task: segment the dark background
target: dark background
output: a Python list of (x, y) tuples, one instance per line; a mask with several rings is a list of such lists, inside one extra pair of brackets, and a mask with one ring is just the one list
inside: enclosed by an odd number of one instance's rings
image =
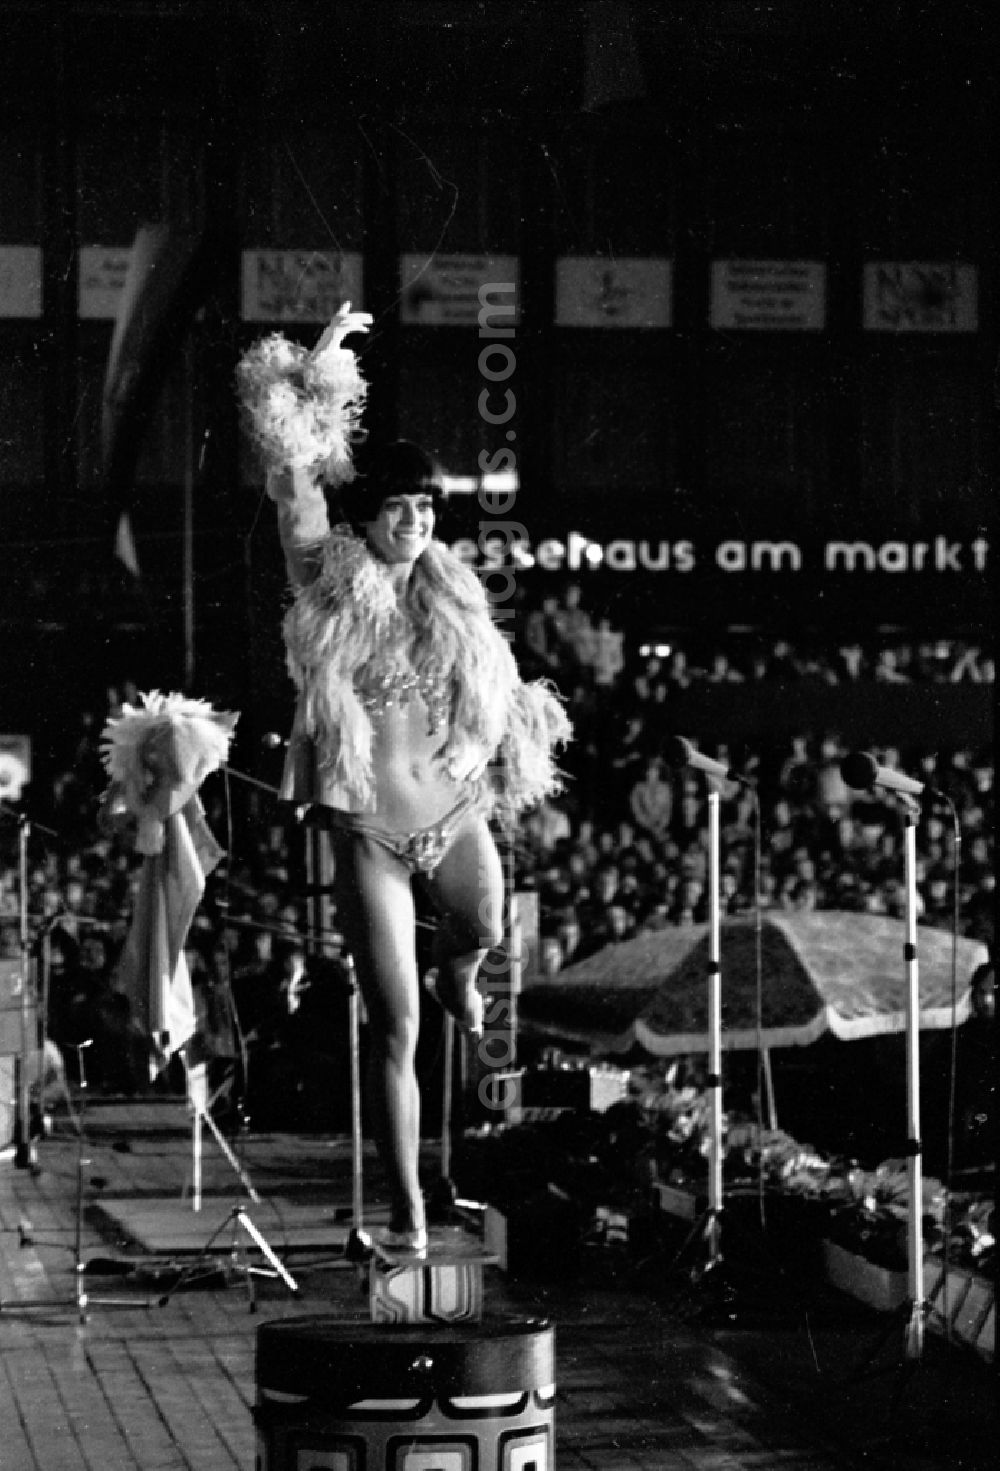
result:
[[(0, 321), (0, 536), (8, 564), (1, 591), (0, 729), (45, 728), (68, 697), (92, 697), (113, 679), (181, 687), (248, 712), (263, 730), (288, 710), (278, 631), (283, 575), (258, 467), (241, 439), (232, 385), (236, 357), (264, 326), (240, 321), (239, 252), (252, 247), (360, 251), (373, 330), (364, 347), (372, 435), (409, 434), (436, 452), (451, 474), (474, 474), (478, 453), (501, 442), (475, 408), (482, 385), (475, 329), (407, 326), (400, 321), (397, 258), (404, 252), (510, 253), (519, 259), (522, 310), (515, 338), (519, 490), (513, 516), (541, 536), (693, 541), (699, 557), (692, 573), (581, 572), (585, 603), (639, 640), (658, 631), (709, 639), (739, 629), (824, 642), (896, 628), (924, 636), (984, 638), (991, 624), (991, 576), (970, 571), (968, 545), (992, 526), (996, 361), (996, 82), (993, 6), (961, 3), (736, 3), (535, 3), (225, 4), (8, 1), (0, 6), (0, 244), (40, 244), (45, 262), (42, 317)], [(111, 475), (101, 474), (99, 412), (112, 323), (78, 319), (76, 257), (80, 245), (126, 246), (144, 221), (163, 221), (195, 243), (190, 272), (146, 361)], [(554, 325), (554, 262), (564, 255), (669, 257), (673, 270), (673, 326), (662, 330), (588, 330)], [(737, 257), (818, 260), (827, 265), (827, 324), (822, 332), (720, 332), (709, 325), (710, 262)], [(862, 265), (874, 260), (964, 262), (978, 270), (978, 330), (954, 335), (862, 330)], [(963, 570), (825, 575), (819, 551), (829, 538), (932, 543), (937, 535), (963, 544)], [(725, 538), (793, 540), (803, 551), (802, 571), (717, 573), (711, 551)], [(193, 487), (195, 636), (193, 672), (183, 650), (182, 502), (186, 474)], [(121, 509), (131, 514), (143, 577), (134, 583), (111, 555)], [(565, 580), (536, 570), (521, 574), (521, 596), (529, 606)], [(988, 721), (986, 691), (972, 690), (963, 720)], [(480, 509), (468, 498), (453, 529), (475, 533)]]

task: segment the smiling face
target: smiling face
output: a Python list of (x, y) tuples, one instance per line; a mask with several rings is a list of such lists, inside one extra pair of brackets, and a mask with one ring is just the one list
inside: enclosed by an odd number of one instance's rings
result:
[(376, 517), (363, 525), (367, 540), (372, 550), (390, 565), (412, 564), (428, 546), (433, 536), (434, 522), (434, 504), (432, 496), (426, 493), (392, 495), (383, 500)]

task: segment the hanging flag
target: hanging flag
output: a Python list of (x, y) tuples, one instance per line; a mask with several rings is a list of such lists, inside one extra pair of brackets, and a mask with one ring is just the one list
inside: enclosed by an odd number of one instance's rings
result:
[(130, 251), (128, 270), (118, 305), (103, 387), (101, 430), (101, 468), (106, 489), (114, 493), (129, 488), (146, 419), (169, 364), (171, 354), (186, 330), (202, 293), (201, 254), (197, 237), (163, 223), (140, 225)]
[(124, 509), (119, 516), (115, 538), (115, 555), (134, 578), (139, 579), (141, 574), (130, 514)]
[(143, 440), (162, 382), (204, 295), (211, 266), (203, 240), (166, 223), (140, 225), (132, 245), (125, 281), (119, 298), (103, 386), (100, 445), (100, 469), (105, 508), (114, 516), (114, 554), (137, 579), (140, 573), (127, 510), (134, 493), (135, 468)]
[(207, 824), (197, 792), (203, 779), (225, 761), (238, 716), (233, 713), (215, 713), (207, 702), (154, 692), (140, 696), (141, 706), (124, 705), (121, 716), (108, 722), (102, 734), (102, 756), (111, 781), (103, 803), (106, 815), (127, 813), (137, 822), (136, 849), (144, 858), (130, 928), (115, 977), (116, 986), (128, 1000), (132, 1025), (148, 1042), (153, 1077), (191, 1039), (197, 1025), (191, 978), (184, 951), (190, 926), (210, 874), (224, 854)]

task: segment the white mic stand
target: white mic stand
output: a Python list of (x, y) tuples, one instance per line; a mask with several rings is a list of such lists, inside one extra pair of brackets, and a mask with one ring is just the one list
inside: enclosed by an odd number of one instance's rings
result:
[(713, 1268), (721, 1259), (721, 1215), (723, 1204), (721, 1009), (721, 917), (720, 894), (720, 804), (721, 782), (709, 775), (708, 812), (709, 853), (708, 858), (708, 1025), (709, 1039), (707, 1088), (709, 1104), (709, 1153), (708, 1208), (705, 1236), (708, 1253), (706, 1270)]
[(904, 951), (907, 985), (906, 1036), (907, 1162), (909, 1201), (907, 1241), (908, 1253), (908, 1319), (905, 1331), (904, 1351), (907, 1362), (919, 1362), (923, 1351), (925, 1313), (922, 1215), (923, 1210), (922, 1155), (920, 1108), (919, 1028), (920, 1007), (917, 938), (916, 822), (921, 808), (913, 797), (901, 796), (905, 823), (904, 846), (905, 858), (906, 932)]
[(722, 763), (703, 756), (688, 741), (678, 737), (672, 742), (675, 764), (691, 766), (705, 775), (708, 791), (708, 954), (707, 981), (708, 1071), (707, 1075), (709, 1160), (707, 1210), (703, 1219), (707, 1257), (702, 1271), (709, 1271), (721, 1262), (721, 1215), (723, 1207), (723, 1140), (721, 972), (721, 881), (720, 800), (725, 783), (734, 778)]

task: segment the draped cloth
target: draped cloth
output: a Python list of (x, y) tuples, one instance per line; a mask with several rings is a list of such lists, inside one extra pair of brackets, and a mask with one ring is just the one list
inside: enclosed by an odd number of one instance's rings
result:
[(224, 854), (207, 824), (197, 791), (207, 774), (223, 764), (238, 716), (230, 713), (216, 714), (207, 703), (156, 693), (141, 696), (143, 708), (124, 707), (121, 718), (109, 722), (104, 731), (103, 756), (111, 781), (105, 800), (105, 807), (136, 819), (136, 850), (144, 856), (130, 927), (116, 975), (117, 988), (128, 1000), (132, 1026), (148, 1040), (153, 1077), (195, 1032), (196, 1018), (191, 978), (184, 951), (193, 916), (204, 893), (206, 880)]
[(158, 1071), (177, 1050), (185, 1046), (195, 1031), (196, 1017), (191, 978), (184, 950), (193, 917), (204, 893), (206, 880), (224, 854), (210, 831), (198, 796), (192, 796), (181, 811), (170, 814), (165, 821), (162, 851), (144, 858), (130, 928), (116, 976), (119, 991), (127, 997), (133, 1026), (150, 1040), (153, 1072)]

